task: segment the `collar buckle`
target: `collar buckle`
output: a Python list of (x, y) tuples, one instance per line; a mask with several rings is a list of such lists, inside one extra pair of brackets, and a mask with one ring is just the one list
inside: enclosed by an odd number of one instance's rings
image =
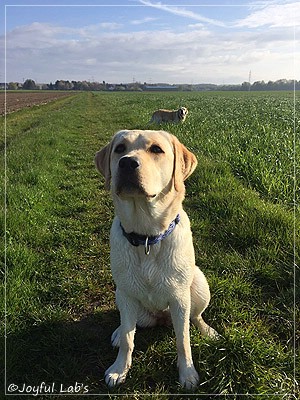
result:
[(150, 244), (148, 243), (149, 239), (148, 235), (145, 240), (145, 246), (144, 244), (145, 248), (145, 255), (149, 255), (150, 253)]

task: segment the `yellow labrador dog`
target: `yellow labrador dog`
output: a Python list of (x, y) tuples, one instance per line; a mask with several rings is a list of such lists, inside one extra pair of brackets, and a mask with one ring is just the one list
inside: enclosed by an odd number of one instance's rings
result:
[(188, 113), (188, 109), (185, 107), (181, 107), (177, 110), (170, 110), (160, 109), (154, 112), (151, 119), (148, 123), (159, 123), (157, 124), (164, 122), (173, 122), (177, 123), (180, 122), (184, 122)]
[(111, 189), (116, 215), (112, 224), (110, 237), (111, 253), (111, 269), (116, 285), (116, 300), (121, 319), (121, 324), (112, 335), (112, 345), (120, 347), (116, 360), (105, 373), (106, 384), (111, 387), (124, 382), (132, 361), (132, 356), (136, 326), (151, 327), (162, 322), (171, 316), (176, 336), (178, 356), (179, 380), (181, 385), (189, 389), (196, 387), (199, 378), (193, 364), (190, 344), (189, 327), (190, 319), (204, 335), (217, 336), (216, 332), (203, 321), (202, 314), (210, 300), (209, 286), (204, 275), (196, 265), (189, 219), (182, 207), (185, 191), (184, 180), (190, 176), (196, 167), (197, 163), (196, 157), (174, 136), (164, 131), (140, 130), (124, 130), (115, 134), (110, 143), (97, 152), (95, 159), (98, 170), (104, 175), (107, 189)]

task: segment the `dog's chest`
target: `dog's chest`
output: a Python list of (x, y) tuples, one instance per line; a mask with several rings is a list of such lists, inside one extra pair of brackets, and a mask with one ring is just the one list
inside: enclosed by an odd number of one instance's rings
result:
[(176, 284), (171, 269), (171, 265), (163, 260), (158, 263), (156, 259), (147, 257), (141, 263), (132, 263), (129, 269), (129, 274), (131, 278), (131, 286), (130, 290), (141, 303), (147, 308), (151, 310), (161, 310), (167, 308), (170, 298), (174, 291)]
[[(171, 255), (165, 256), (159, 252), (158, 254), (151, 254), (147, 256), (144, 254), (144, 250), (141, 246), (140, 248), (134, 248), (125, 255), (122, 256), (122, 261), (120, 258), (118, 263), (119, 267), (119, 275), (121, 272), (128, 285), (128, 283), (132, 282), (132, 286), (139, 288), (147, 289), (149, 291), (167, 287), (173, 284), (174, 273), (173, 268), (173, 261)], [(152, 253), (155, 252), (151, 249)], [(157, 247), (160, 247), (158, 243)]]
[(179, 291), (184, 291), (189, 283), (188, 268), (176, 268), (177, 263), (174, 259), (175, 256), (170, 253), (166, 254), (162, 251), (158, 251), (159, 244), (155, 250), (151, 248), (151, 252), (149, 256), (145, 256), (143, 248), (129, 248), (128, 252), (124, 253), (124, 251), (117, 256), (115, 252), (114, 254), (111, 267), (116, 285), (124, 291), (131, 297), (138, 299), (144, 307), (152, 311), (163, 310), (167, 308), (175, 293)]
[(111, 248), (111, 268), (116, 286), (130, 297), (137, 299), (146, 308), (153, 311), (166, 309), (174, 297), (179, 296), (188, 291), (192, 280), (194, 261), (192, 242), (182, 241), (178, 228), (171, 235), (160, 242), (151, 246), (149, 255), (145, 255), (145, 248), (141, 245), (137, 247), (130, 244), (123, 234), (118, 219), (115, 219), (112, 227), (110, 240)]

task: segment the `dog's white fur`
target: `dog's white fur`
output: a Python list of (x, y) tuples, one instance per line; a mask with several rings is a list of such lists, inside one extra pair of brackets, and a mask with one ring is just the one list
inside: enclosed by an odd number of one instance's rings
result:
[[(189, 318), (197, 326), (203, 335), (216, 336), (216, 332), (203, 321), (202, 314), (210, 300), (209, 286), (204, 275), (196, 265), (189, 219), (182, 207), (185, 192), (184, 181), (194, 170), (197, 164), (196, 157), (180, 143), (176, 137), (164, 131), (135, 131), (119, 131), (113, 138), (111, 142), (97, 153), (95, 160), (98, 170), (104, 175), (107, 189), (111, 189), (116, 214), (111, 229), (110, 239), (111, 251), (111, 270), (117, 287), (116, 300), (120, 313), (121, 323), (112, 336), (112, 344), (119, 347), (117, 359), (105, 373), (106, 382), (111, 387), (124, 382), (132, 361), (132, 356), (136, 326), (147, 327), (160, 323), (171, 315), (176, 337), (178, 356), (179, 382), (188, 389), (196, 388), (199, 378), (193, 364), (190, 344), (189, 327)], [(132, 246), (122, 233), (121, 223), (125, 231), (152, 236), (157, 235), (165, 231), (177, 214), (180, 214), (180, 221), (171, 234), (160, 242), (151, 246), (150, 254), (146, 256), (144, 246)], [(126, 162), (132, 159), (138, 162), (138, 167), (131, 168), (124, 174), (119, 163), (121, 159)]]
[(181, 107), (177, 110), (170, 110), (162, 109), (156, 110), (153, 114), (149, 123), (155, 123), (159, 124), (165, 122), (173, 122), (177, 123), (180, 122), (184, 122), (188, 113), (188, 109), (185, 107)]

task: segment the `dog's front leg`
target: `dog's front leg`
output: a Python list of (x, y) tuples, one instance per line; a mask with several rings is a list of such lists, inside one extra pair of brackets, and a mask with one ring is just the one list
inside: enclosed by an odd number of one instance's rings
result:
[(132, 361), (132, 354), (134, 346), (134, 338), (136, 327), (138, 306), (133, 299), (128, 298), (123, 292), (117, 289), (116, 294), (116, 300), (120, 312), (121, 324), (119, 328), (120, 338), (120, 343), (118, 355), (116, 361), (105, 371), (105, 380), (108, 386), (113, 387), (124, 382)]
[(192, 357), (191, 349), (190, 344), (189, 322), (190, 310), (190, 299), (189, 298), (185, 299), (177, 299), (169, 306), (171, 314), (173, 324), (176, 336), (176, 341), (177, 347), (178, 359), (177, 363), (179, 370), (179, 381), (182, 386), (189, 390), (194, 389), (197, 385), (199, 381), (199, 376), (197, 372), (194, 367)]

